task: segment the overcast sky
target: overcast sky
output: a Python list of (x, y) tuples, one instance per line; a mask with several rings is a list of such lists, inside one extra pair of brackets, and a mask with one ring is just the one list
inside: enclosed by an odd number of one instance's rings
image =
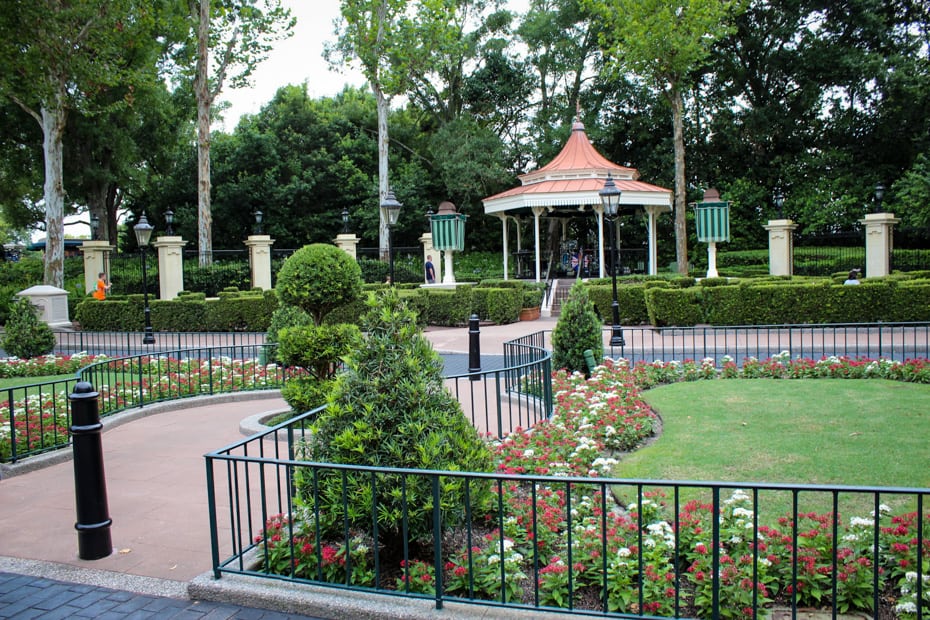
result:
[[(220, 94), (219, 100), (231, 102), (232, 106), (225, 114), (224, 123), (218, 127), (228, 132), (233, 131), (241, 114), (254, 114), (273, 97), (279, 87), (289, 84), (300, 84), (307, 80), (309, 93), (312, 98), (333, 96), (342, 91), (344, 85), (361, 86), (367, 83), (359, 71), (331, 72), (323, 56), (324, 41), (335, 41), (333, 22), (339, 15), (339, 0), (282, 0), (283, 5), (290, 8), (297, 21), (291, 37), (277, 43), (267, 59), (258, 67), (253, 77), (252, 87), (235, 90), (225, 88)], [(521, 12), (526, 10), (529, 0), (507, 0), (506, 5), (513, 11)]]
[(252, 87), (234, 90), (225, 87), (219, 98), (232, 104), (231, 108), (225, 112), (225, 123), (221, 126), (230, 133), (241, 115), (257, 113), (261, 107), (271, 100), (278, 88), (288, 84), (299, 84), (307, 81), (309, 95), (314, 98), (337, 95), (346, 83), (355, 86), (365, 85), (365, 81), (360, 72), (355, 71), (342, 74), (331, 71), (323, 57), (324, 41), (335, 41), (333, 22), (339, 15), (339, 0), (283, 0), (283, 4), (290, 9), (297, 20), (291, 38), (277, 42), (267, 59), (260, 65), (253, 76)]

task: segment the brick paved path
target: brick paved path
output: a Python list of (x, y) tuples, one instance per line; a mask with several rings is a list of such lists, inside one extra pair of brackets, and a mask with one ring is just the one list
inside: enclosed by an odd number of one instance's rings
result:
[(72, 618), (94, 618), (99, 620), (146, 619), (205, 619), (272, 620), (301, 619), (314, 620), (309, 617), (219, 603), (146, 595), (88, 585), (71, 583), (43, 578), (0, 572), (0, 618), (20, 619), (37, 618), (48, 620)]

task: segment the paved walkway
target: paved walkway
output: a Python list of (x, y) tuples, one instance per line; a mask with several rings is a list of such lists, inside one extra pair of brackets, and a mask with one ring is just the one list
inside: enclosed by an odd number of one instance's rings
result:
[[(186, 600), (188, 582), (211, 569), (204, 454), (240, 439), (239, 422), (257, 413), (286, 409), (286, 403), (275, 393), (249, 393), (161, 404), (123, 414), (137, 419), (122, 423), (115, 419), (104, 420), (103, 447), (114, 553), (95, 562), (77, 559), (73, 466), (70, 459), (0, 480), (0, 609), (0, 618), (79, 616), (117, 618), (167, 616), (169, 611), (180, 617), (239, 618), (288, 617), (231, 605), (212, 607)], [(481, 328), (481, 352), (492, 357), (501, 354), (503, 341), (555, 326), (555, 318), (536, 321)], [(426, 334), (438, 352), (468, 353), (468, 328), (429, 328)]]

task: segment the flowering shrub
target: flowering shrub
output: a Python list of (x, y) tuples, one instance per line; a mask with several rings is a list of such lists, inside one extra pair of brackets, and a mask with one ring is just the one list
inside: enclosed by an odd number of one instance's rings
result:
[(498, 530), (484, 536), (483, 544), (464, 549), (445, 564), (446, 578), (446, 591), (452, 593), (458, 592), (471, 598), (479, 597), (504, 602), (520, 602), (523, 592), (519, 582), (527, 578), (521, 569), (525, 557), (516, 548), (513, 540), (509, 538), (501, 538)]
[(95, 362), (107, 359), (105, 355), (93, 356), (81, 351), (70, 356), (50, 354), (26, 359), (21, 359), (16, 357), (0, 358), (0, 378), (23, 377), (42, 377), (63, 374), (75, 373), (81, 368)]
[(400, 564), (403, 574), (396, 581), (396, 589), (412, 593), (419, 593), (431, 595), (435, 595), (435, 572), (432, 564), (418, 560), (407, 561), (403, 559)]
[(360, 585), (374, 585), (374, 573), (372, 567), (371, 541), (362, 536), (351, 537), (348, 544), (318, 543), (311, 518), (296, 518), (283, 514), (277, 514), (268, 518), (262, 532), (255, 536), (254, 542), (263, 553), (262, 568), (269, 573), (292, 576), (321, 582)]

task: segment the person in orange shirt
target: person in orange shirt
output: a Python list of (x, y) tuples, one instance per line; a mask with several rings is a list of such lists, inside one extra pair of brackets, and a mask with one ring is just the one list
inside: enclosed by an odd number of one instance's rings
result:
[(96, 288), (92, 294), (95, 299), (101, 300), (105, 300), (106, 294), (110, 289), (110, 285), (107, 280), (106, 274), (103, 272), (98, 273), (98, 280), (96, 286)]

